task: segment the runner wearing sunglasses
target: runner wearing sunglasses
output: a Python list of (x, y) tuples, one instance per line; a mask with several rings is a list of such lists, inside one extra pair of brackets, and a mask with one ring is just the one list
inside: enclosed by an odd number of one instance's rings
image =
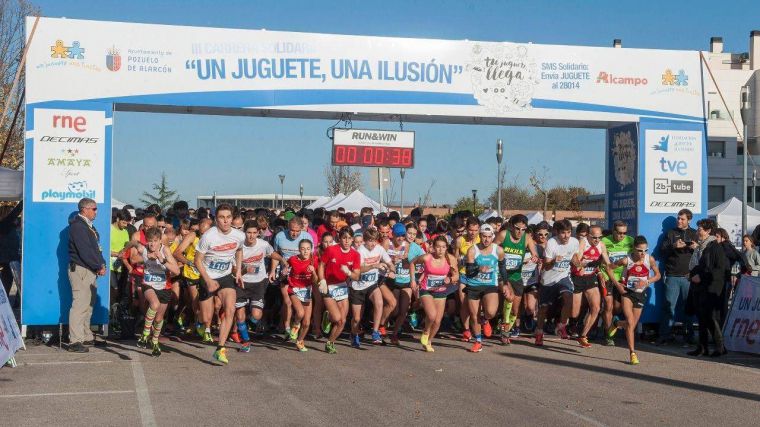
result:
[[(627, 235), (627, 225), (624, 221), (618, 220), (613, 223), (613, 228), (612, 235), (602, 238), (601, 241), (607, 249), (613, 270), (613, 275), (607, 275), (603, 270), (602, 277), (604, 284), (602, 291), (602, 295), (604, 296), (603, 321), (604, 330), (607, 331), (612, 325), (613, 314), (615, 310), (615, 299), (614, 294), (617, 290), (616, 283), (620, 283), (625, 267), (627, 258), (633, 248), (633, 237)], [(611, 346), (615, 345), (614, 340), (607, 338), (606, 345)]]

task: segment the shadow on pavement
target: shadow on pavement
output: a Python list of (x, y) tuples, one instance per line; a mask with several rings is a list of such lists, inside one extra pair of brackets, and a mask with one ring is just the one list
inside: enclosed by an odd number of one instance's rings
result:
[[(560, 364), (564, 367), (586, 370), (618, 377), (625, 377), (637, 380), (709, 393), (760, 402), (760, 395), (755, 393), (746, 392), (669, 378), (617, 369), (600, 366), (596, 364), (588, 364), (567, 360), (563, 360)], [(509, 353), (501, 353), (502, 356), (509, 358), (519, 359), (556, 366), (559, 362), (555, 359), (538, 356)]]

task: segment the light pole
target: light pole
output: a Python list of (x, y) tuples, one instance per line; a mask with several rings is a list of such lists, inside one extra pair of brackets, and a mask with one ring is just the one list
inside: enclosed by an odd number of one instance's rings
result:
[(279, 177), (281, 184), (281, 207), (284, 211), (284, 184), (285, 176), (284, 174), (280, 174)]
[(752, 188), (752, 192), (753, 208), (756, 209), (756, 190), (757, 170), (753, 168), (752, 183), (753, 183)]
[(746, 85), (741, 88), (741, 110), (740, 110), (743, 123), (743, 193), (742, 216), (742, 235), (747, 234), (747, 214), (748, 192), (748, 170), (747, 166), (749, 153), (748, 150), (748, 124), (750, 113), (750, 100), (749, 102), (750, 90), (749, 85)]
[(502, 213), (502, 195), (501, 190), (502, 186), (501, 171), (501, 166), (503, 155), (503, 144), (502, 139), (497, 139), (497, 151), (496, 155), (497, 161), (497, 204), (498, 216), (501, 217)]
[(300, 197), (300, 209), (303, 209), (303, 201), (304, 187), (301, 183), (299, 191)]
[(477, 202), (477, 189), (474, 189), (470, 191), (472, 191), (473, 203), (473, 212), (471, 213), (475, 214), (476, 210)]
[(404, 188), (405, 170), (406, 169), (402, 168), (400, 170), (401, 183), (401, 187), (400, 194), (401, 192), (400, 211), (400, 215), (402, 219), (404, 216), (404, 199), (403, 192)]

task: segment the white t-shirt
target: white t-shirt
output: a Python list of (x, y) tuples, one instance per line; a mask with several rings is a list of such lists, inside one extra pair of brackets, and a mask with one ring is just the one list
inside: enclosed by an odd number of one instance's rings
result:
[[(391, 263), (391, 259), (387, 252), (379, 243), (372, 251), (368, 250), (363, 244), (357, 251), (359, 252), (362, 265), (372, 265), (379, 264), (382, 262)], [(358, 291), (366, 289), (379, 282), (380, 274), (379, 269), (375, 268), (360, 274), (359, 281), (352, 281), (351, 285), (353, 289)]]
[(579, 242), (575, 237), (570, 237), (568, 242), (564, 245), (560, 244), (556, 237), (552, 237), (547, 243), (544, 256), (546, 261), (551, 261), (558, 257), (562, 257), (561, 261), (554, 264), (552, 268), (542, 272), (542, 284), (545, 286), (550, 286), (556, 283), (570, 274), (571, 262), (573, 255), (577, 253), (579, 249)]
[(265, 257), (271, 256), (274, 251), (273, 247), (263, 239), (258, 238), (253, 246), (242, 245), (242, 278), (245, 283), (255, 283), (263, 281), (267, 277), (267, 273), (265, 263)]
[(230, 274), (234, 264), (236, 251), (243, 246), (245, 235), (242, 231), (233, 228), (226, 234), (221, 233), (215, 225), (202, 235), (196, 248), (197, 253), (205, 254), (203, 262), (208, 275), (212, 279), (217, 279)]

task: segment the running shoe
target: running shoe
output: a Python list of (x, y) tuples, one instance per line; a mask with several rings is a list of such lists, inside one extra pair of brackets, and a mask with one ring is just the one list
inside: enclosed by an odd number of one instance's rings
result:
[(378, 331), (373, 331), (372, 334), (372, 343), (376, 345), (379, 345), (384, 344), (381, 333)]
[(606, 332), (606, 337), (608, 341), (613, 340), (616, 333), (618, 329), (618, 321), (616, 320), (614, 321), (613, 322), (613, 326), (610, 327)]
[(587, 337), (578, 337), (577, 340), (581, 347), (584, 348), (589, 348), (592, 346), (589, 341)]
[(359, 349), (361, 346), (361, 342), (360, 337), (357, 333), (356, 335), (352, 335), (351, 342), (351, 346), (354, 348)]
[(630, 355), (630, 364), (633, 365), (637, 365), (640, 363), (638, 358), (635, 352), (631, 352)]
[(544, 334), (540, 332), (536, 333), (535, 334), (535, 345), (538, 346), (542, 346), (544, 345), (543, 340), (543, 336)]
[(151, 355), (154, 357), (159, 357), (161, 354), (161, 348), (158, 342), (153, 342), (152, 345), (152, 351)]
[(510, 337), (507, 332), (503, 332), (500, 337), (501, 344), (504, 345), (510, 345), (511, 343)]
[(514, 326), (509, 332), (509, 338), (518, 338), (520, 335), (520, 328), (516, 326)]
[(225, 346), (216, 350), (213, 355), (214, 359), (224, 364), (228, 364), (227, 354), (227, 350)]
[(420, 343), (421, 343), (423, 347), (427, 347), (429, 344), (429, 335), (424, 333), (423, 333), (420, 338)]
[(297, 348), (299, 352), (307, 352), (308, 350), (305, 345), (303, 341), (296, 341), (296, 348)]
[(482, 343), (477, 341), (473, 344), (473, 345), (469, 351), (474, 353), (481, 352), (482, 350)]
[(408, 320), (409, 324), (412, 328), (413, 329), (417, 329), (417, 328), (419, 324), (419, 320), (416, 312), (413, 312), (408, 315)]
[(208, 344), (213, 343), (213, 338), (210, 331), (204, 331), (203, 335), (202, 342)]
[(561, 339), (569, 339), (570, 337), (568, 334), (566, 325), (562, 324), (559, 324), (556, 330), (558, 335)]
[(468, 342), (472, 339), (472, 335), (469, 329), (465, 329), (462, 334), (462, 341), (464, 342)]
[(242, 343), (240, 348), (239, 349), (240, 352), (249, 353), (251, 349), (251, 343), (249, 342), (244, 342), (246, 343)]
[(143, 335), (139, 337), (136, 343), (136, 346), (139, 348), (147, 349), (147, 336), (145, 335)]
[(525, 327), (526, 331), (534, 331), (536, 326), (536, 322), (534, 318), (532, 317), (528, 317), (525, 321)]
[(296, 340), (297, 340), (300, 328), (300, 326), (296, 326), (291, 328), (289, 336), (291, 340), (295, 341)]
[(380, 326), (378, 329), (379, 334), (383, 337), (387, 336), (387, 331), (385, 326)]
[(332, 325), (329, 319), (329, 316), (327, 311), (326, 310), (323, 314), (322, 319), (322, 325), (321, 323), (322, 330), (324, 335), (328, 335), (331, 331)]
[(182, 314), (178, 316), (176, 323), (178, 330), (183, 330), (185, 326), (184, 319), (184, 315)]
[(481, 321), (483, 333), (486, 338), (490, 338), (492, 336), (493, 330), (492, 326), (489, 320), (481, 319)]
[(203, 324), (196, 324), (196, 328), (195, 330), (199, 337), (201, 338), (205, 337), (204, 336), (205, 329)]
[(238, 344), (240, 344), (242, 343), (242, 339), (240, 337), (238, 332), (234, 332), (230, 334), (229, 339), (234, 342)]
[(325, 345), (325, 351), (329, 354), (335, 354), (338, 352), (337, 351), (333, 342), (327, 341)]
[(392, 334), (391, 337), (391, 344), (394, 345), (399, 345), (399, 338), (398, 334)]
[(605, 345), (608, 346), (615, 346), (615, 342), (614, 339), (608, 338), (605, 341)]

